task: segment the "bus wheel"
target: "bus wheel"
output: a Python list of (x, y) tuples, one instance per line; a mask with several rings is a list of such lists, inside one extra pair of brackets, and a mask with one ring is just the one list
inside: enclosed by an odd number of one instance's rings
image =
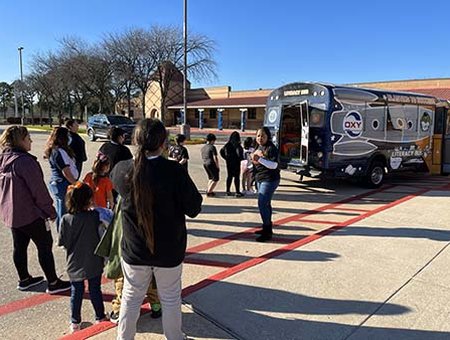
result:
[(384, 163), (375, 161), (371, 165), (368, 172), (365, 178), (365, 183), (367, 187), (372, 188), (377, 188), (381, 186), (383, 182), (385, 173), (383, 164)]

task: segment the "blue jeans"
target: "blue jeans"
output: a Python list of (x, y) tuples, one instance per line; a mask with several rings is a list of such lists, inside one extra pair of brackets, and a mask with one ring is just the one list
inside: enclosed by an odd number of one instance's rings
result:
[(57, 214), (56, 223), (57, 232), (59, 233), (60, 227), (60, 222), (62, 218), (62, 216), (66, 213), (65, 198), (65, 197), (69, 183), (67, 180), (64, 180), (59, 182), (55, 181), (51, 181), (49, 185), (49, 189), (53, 196), (54, 196)]
[(270, 231), (271, 233), (272, 217), (272, 208), (271, 201), (274, 193), (280, 182), (279, 178), (278, 180), (272, 181), (257, 182), (258, 196), (258, 206), (259, 210), (263, 223), (263, 228), (270, 226)]
[[(88, 280), (88, 284), (90, 299), (95, 311), (96, 320), (100, 320), (105, 318), (105, 311), (103, 302), (103, 298), (101, 290), (101, 276), (97, 276)], [(85, 288), (84, 281), (80, 281), (74, 282), (71, 281), (71, 295), (70, 299), (71, 311), (71, 323), (81, 323), (81, 309), (83, 298)]]

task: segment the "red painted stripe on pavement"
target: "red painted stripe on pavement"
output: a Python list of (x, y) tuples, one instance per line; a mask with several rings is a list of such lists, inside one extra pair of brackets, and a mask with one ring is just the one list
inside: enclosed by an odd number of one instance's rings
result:
[[(66, 335), (60, 338), (66, 340), (83, 340), (111, 329), (117, 326), (117, 325), (109, 321), (104, 321), (99, 324), (95, 324), (79, 331), (75, 333)], [(149, 313), (151, 310), (148, 306), (148, 304), (146, 301), (141, 307), (140, 314), (141, 316)]]
[(301, 218), (303, 219), (299, 219), (299, 221), (309, 223), (326, 224), (330, 224), (334, 225), (340, 223), (340, 222), (324, 220), (319, 220), (307, 219)]
[[(332, 209), (335, 210), (342, 211), (346, 211), (353, 212), (351, 211), (358, 212), (369, 212), (370, 210), (371, 209), (366, 209), (350, 208), (340, 207), (336, 207)], [(403, 193), (406, 194), (408, 193)]]
[[(51, 295), (47, 293), (41, 293), (22, 299), (10, 302), (0, 306), (0, 317), (7, 314), (13, 313), (17, 311), (35, 306), (55, 300), (61, 298), (65, 296), (70, 296), (70, 290), (63, 292), (57, 294)], [(107, 278), (103, 277), (101, 283), (103, 284), (109, 281)]]
[(201, 265), (206, 266), (220, 267), (225, 268), (233, 267), (236, 263), (232, 263), (220, 261), (211, 260), (195, 258), (190, 257), (186, 257), (184, 261), (183, 262), (187, 264)]
[(0, 306), (0, 316), (15, 312), (27, 308), (29, 308), (54, 300), (58, 299), (62, 296), (58, 295), (51, 295), (43, 293), (44, 294), (39, 294), (31, 296), (30, 297), (11, 302)]

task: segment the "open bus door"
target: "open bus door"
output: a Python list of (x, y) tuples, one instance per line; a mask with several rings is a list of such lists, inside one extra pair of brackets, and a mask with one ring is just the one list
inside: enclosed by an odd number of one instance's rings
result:
[(308, 106), (307, 101), (304, 101), (300, 103), (300, 112), (301, 132), (300, 155), (300, 160), (302, 164), (306, 166), (308, 163), (308, 152), (309, 144), (308, 146), (309, 134), (309, 117)]
[(442, 169), (443, 173), (450, 174), (450, 111), (446, 111), (446, 123), (444, 127), (443, 144), (442, 142), (443, 147), (442, 154)]

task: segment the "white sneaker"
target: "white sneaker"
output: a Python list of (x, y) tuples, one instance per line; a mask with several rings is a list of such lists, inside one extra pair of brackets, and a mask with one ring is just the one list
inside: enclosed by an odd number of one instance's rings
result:
[(81, 323), (71, 323), (70, 328), (71, 333), (74, 333), (81, 330)]

